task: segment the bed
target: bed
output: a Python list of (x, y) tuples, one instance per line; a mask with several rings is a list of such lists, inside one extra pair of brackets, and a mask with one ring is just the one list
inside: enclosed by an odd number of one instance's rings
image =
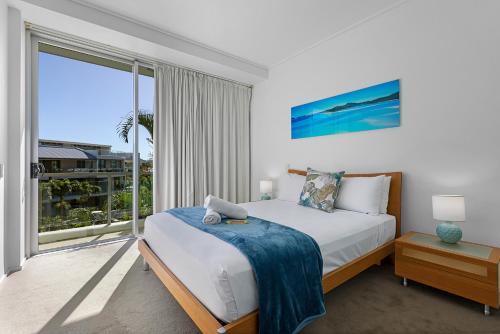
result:
[[(203, 333), (257, 333), (258, 323), (258, 306), (257, 289), (251, 266), (245, 256), (231, 245), (213, 236), (187, 225), (168, 213), (160, 213), (147, 218), (145, 226), (144, 239), (139, 241), (139, 249), (145, 260)], [(287, 201), (275, 200), (254, 202), (241, 204), (251, 215), (294, 228), (313, 237), (320, 247), (323, 259), (323, 291), (326, 293), (372, 265), (377, 264), (394, 252), (394, 237), (400, 236), (400, 198), (402, 173), (397, 172), (373, 174), (352, 174), (344, 176), (372, 176), (385, 174), (392, 176), (387, 214), (375, 216), (343, 210), (337, 210), (333, 213), (326, 213), (319, 210), (303, 207)], [(289, 170), (289, 173), (305, 175), (305, 171)], [(335, 229), (330, 228), (335, 221)]]

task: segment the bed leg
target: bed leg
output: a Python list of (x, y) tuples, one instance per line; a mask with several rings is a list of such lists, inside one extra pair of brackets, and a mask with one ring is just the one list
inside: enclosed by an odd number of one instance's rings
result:
[(143, 258), (143, 270), (145, 271), (149, 271), (150, 267), (146, 260)]
[(484, 307), (484, 314), (487, 316), (491, 315), (490, 314), (490, 306), (485, 304)]
[(221, 327), (217, 329), (217, 334), (222, 334), (226, 333), (226, 329), (223, 327)]
[(408, 282), (406, 276), (405, 278), (404, 276), (403, 281), (402, 283), (404, 287), (407, 287), (408, 286)]

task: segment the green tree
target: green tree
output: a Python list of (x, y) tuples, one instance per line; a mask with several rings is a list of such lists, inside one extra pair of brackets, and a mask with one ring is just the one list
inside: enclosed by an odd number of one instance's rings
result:
[[(138, 124), (144, 127), (148, 132), (151, 137), (147, 139), (149, 143), (153, 144), (154, 114), (146, 110), (139, 110), (138, 115)], [(117, 133), (122, 140), (126, 143), (128, 143), (128, 137), (130, 130), (133, 126), (133, 112), (130, 112), (127, 116), (120, 121), (116, 128)]]
[(117, 192), (112, 195), (112, 209), (115, 210), (122, 210), (131, 209), (132, 207), (132, 192), (128, 191), (119, 191), (121, 192)]
[(44, 182), (40, 185), (42, 193), (45, 193), (48, 198), (52, 199), (56, 196), (58, 200), (54, 206), (60, 211), (60, 216), (64, 216), (64, 211), (71, 208), (71, 204), (65, 200), (65, 196), (71, 193), (77, 193), (80, 195), (79, 199), (80, 203), (86, 203), (92, 193), (98, 192), (102, 189), (98, 186), (93, 185), (86, 181), (82, 181), (67, 179), (51, 179), (48, 181)]
[(90, 195), (101, 191), (101, 188), (86, 181), (72, 181), (74, 182), (73, 191), (77, 192), (81, 195), (80, 196), (78, 200), (81, 204), (87, 203), (90, 198)]

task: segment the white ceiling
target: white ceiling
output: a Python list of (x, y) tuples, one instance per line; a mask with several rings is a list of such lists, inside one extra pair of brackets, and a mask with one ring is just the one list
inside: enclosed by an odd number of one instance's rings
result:
[(324, 39), (337, 33), (395, 4), (401, 0), (167, 0), (73, 0), (73, 1), (90, 5), (163, 30), (258, 64), (270, 67)]

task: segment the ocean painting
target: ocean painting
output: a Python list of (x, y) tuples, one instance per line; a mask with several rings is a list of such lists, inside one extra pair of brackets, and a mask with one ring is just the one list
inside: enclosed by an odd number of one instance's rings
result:
[(296, 139), (319, 136), (396, 127), (400, 126), (400, 84), (398, 80), (387, 82), (366, 88), (297, 106), (291, 108), (291, 133), (292, 139)]

